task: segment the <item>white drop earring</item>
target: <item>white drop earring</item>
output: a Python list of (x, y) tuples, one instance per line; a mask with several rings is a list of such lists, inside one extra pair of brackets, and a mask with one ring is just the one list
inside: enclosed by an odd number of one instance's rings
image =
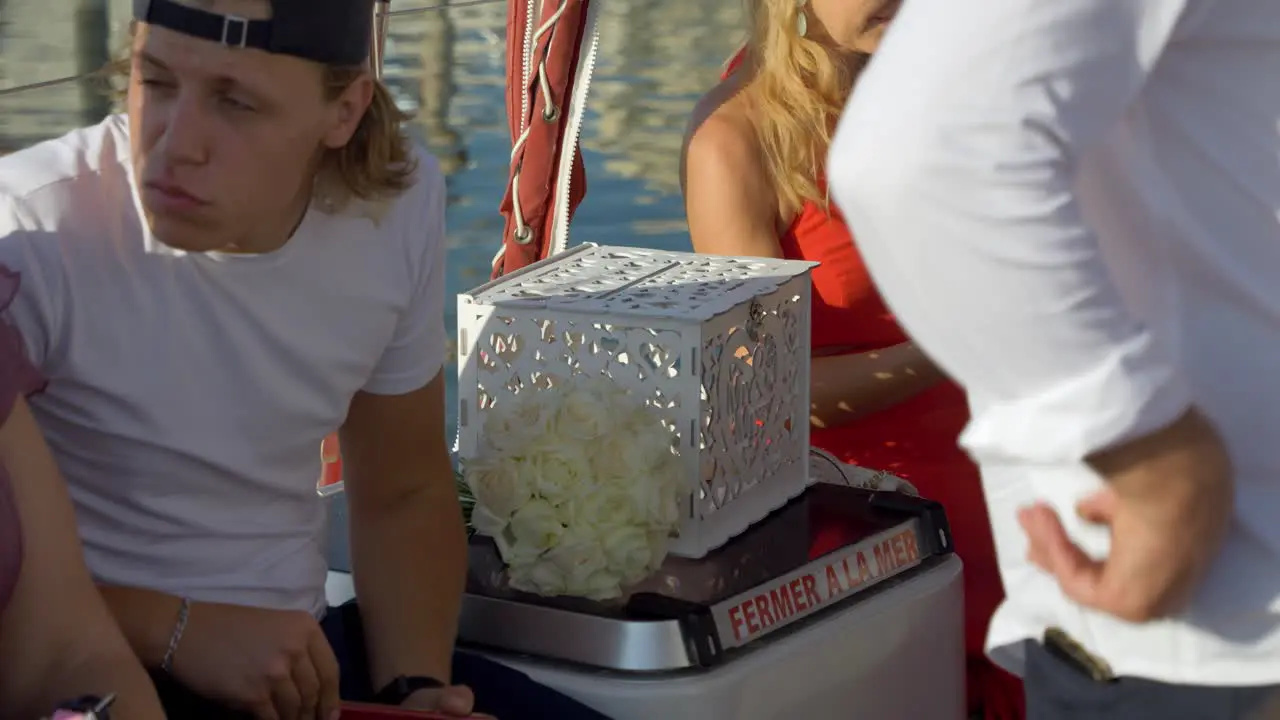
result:
[(805, 12), (805, 6), (808, 0), (797, 0), (797, 13), (796, 28), (797, 34), (801, 37), (807, 36), (807, 16)]

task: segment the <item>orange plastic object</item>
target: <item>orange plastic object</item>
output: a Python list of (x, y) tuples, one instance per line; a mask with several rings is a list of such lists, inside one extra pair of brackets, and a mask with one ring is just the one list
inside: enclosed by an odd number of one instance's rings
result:
[(321, 445), (322, 472), (318, 487), (322, 488), (336, 484), (342, 481), (342, 459), (339, 444), (338, 435), (334, 433), (325, 438)]

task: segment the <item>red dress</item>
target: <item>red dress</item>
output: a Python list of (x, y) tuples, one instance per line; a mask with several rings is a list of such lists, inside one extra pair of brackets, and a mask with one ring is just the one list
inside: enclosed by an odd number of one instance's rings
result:
[[(812, 430), (811, 443), (852, 464), (888, 471), (911, 482), (922, 495), (941, 503), (946, 509), (956, 551), (964, 563), (965, 624), (970, 708), (989, 720), (1020, 720), (1025, 714), (1021, 681), (994, 666), (984, 655), (984, 642), (991, 617), (1004, 594), (978, 469), (956, 443), (968, 419), (967, 403), (960, 388), (945, 382), (902, 403), (845, 426)], [(847, 227), (834, 205), (830, 214), (811, 202), (806, 204), (779, 241), (785, 258), (821, 262), (813, 271), (812, 343), (815, 354), (874, 351), (904, 342), (908, 339), (880, 298)], [(733, 72), (740, 59), (735, 59), (727, 72)]]

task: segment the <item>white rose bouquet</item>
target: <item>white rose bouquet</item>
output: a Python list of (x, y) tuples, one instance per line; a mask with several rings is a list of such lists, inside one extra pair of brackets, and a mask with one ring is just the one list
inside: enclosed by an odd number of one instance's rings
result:
[(658, 569), (666, 555), (667, 538), (679, 521), (680, 498), (684, 487), (679, 460), (672, 447), (672, 437), (658, 413), (606, 378), (589, 379), (578, 377), (548, 390), (538, 391), (487, 411), (481, 448), (463, 466), (463, 477), (475, 500), (470, 519), (475, 532), (492, 537), (507, 567), (512, 588), (547, 596), (570, 595), (602, 600), (621, 596), (623, 587), (636, 583)]

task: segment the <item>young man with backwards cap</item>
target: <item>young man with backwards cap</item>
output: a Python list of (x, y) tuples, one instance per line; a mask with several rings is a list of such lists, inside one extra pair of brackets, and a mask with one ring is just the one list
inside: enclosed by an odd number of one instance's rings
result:
[[(368, 74), (372, 0), (135, 0), (126, 113), (0, 160), (0, 262), (22, 274), (23, 289), (8, 318), (22, 332), (29, 355), (50, 383), (32, 405), (72, 489), (89, 565), (126, 635), (155, 678), (172, 717), (331, 718), (342, 697), (464, 715), (476, 709), (505, 717), (602, 717), (494, 662), (452, 651), (466, 566), (465, 540), (444, 428), (444, 180), (433, 158), (408, 144), (389, 93)], [(349, 609), (325, 612), (324, 507), (316, 492), (321, 439), (340, 428), (350, 506), (353, 563), (363, 622)]]

